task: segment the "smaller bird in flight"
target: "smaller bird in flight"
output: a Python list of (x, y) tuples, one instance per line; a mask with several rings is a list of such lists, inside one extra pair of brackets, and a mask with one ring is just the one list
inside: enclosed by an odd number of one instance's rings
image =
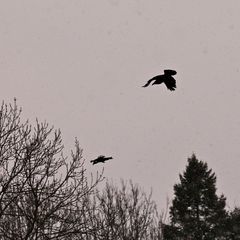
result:
[(100, 155), (100, 157), (99, 155), (96, 159), (89, 161), (92, 162), (93, 165), (98, 163), (102, 163), (100, 162), (105, 163), (105, 161), (112, 159), (114, 158), (110, 157), (105, 157), (104, 155)]
[(174, 70), (167, 69), (165, 70), (163, 75), (158, 75), (150, 79), (143, 87), (145, 87), (149, 86), (151, 82), (153, 82), (152, 85), (158, 84), (165, 83), (166, 86), (169, 90), (174, 91), (176, 87), (176, 81), (172, 76), (177, 74), (178, 73)]

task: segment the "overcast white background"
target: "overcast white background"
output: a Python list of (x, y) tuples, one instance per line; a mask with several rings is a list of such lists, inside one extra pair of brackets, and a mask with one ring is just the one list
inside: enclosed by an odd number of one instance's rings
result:
[[(209, 167), (216, 173), (218, 193), (223, 193), (227, 198), (227, 202), (230, 207), (240, 204), (239, 180), (240, 176), (240, 55), (240, 2), (231, 0), (227, 1), (159, 0), (105, 0), (97, 1), (69, 0), (19, 0), (8, 1), (0, 0), (0, 97), (7, 103), (12, 102), (16, 96), (18, 105), (23, 108), (23, 116), (33, 122), (36, 117), (62, 130), (66, 151), (73, 147), (75, 136), (80, 142), (88, 171), (101, 170), (102, 165), (92, 166), (89, 161), (102, 153), (115, 159), (105, 164), (105, 176), (118, 183), (120, 178), (131, 179), (142, 186), (147, 191), (153, 187), (153, 198), (158, 202), (160, 210), (165, 208), (167, 196), (172, 197), (173, 186), (178, 180), (178, 174), (184, 170), (189, 156), (194, 152), (197, 158), (207, 162)], [(151, 77), (162, 73), (165, 68), (175, 69), (178, 73), (176, 76), (177, 88), (175, 92), (168, 91), (164, 85), (145, 88), (140, 87)]]

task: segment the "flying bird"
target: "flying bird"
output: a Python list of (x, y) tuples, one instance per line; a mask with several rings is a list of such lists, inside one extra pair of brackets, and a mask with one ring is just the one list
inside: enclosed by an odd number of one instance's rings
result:
[(114, 158), (110, 157), (105, 157), (104, 155), (100, 155), (100, 157), (99, 155), (96, 159), (89, 161), (92, 162), (93, 165), (98, 163), (102, 163), (100, 162), (105, 163), (105, 161), (112, 159)]
[(164, 70), (164, 74), (162, 75), (158, 75), (150, 79), (143, 87), (145, 87), (149, 86), (151, 82), (153, 82), (152, 85), (158, 84), (165, 83), (166, 86), (169, 90), (174, 91), (176, 87), (176, 81), (172, 76), (177, 74), (178, 73), (174, 70), (166, 69), (168, 70)]

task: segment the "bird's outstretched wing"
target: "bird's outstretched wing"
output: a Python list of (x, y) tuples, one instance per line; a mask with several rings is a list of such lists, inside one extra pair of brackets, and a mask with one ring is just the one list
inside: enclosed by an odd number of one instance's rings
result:
[(155, 80), (153, 77), (152, 79), (148, 80), (148, 82), (143, 86), (141, 87), (146, 87), (150, 85), (151, 82)]
[(89, 161), (92, 162), (93, 166), (95, 163), (96, 165), (98, 161), (96, 159), (94, 160)]
[(176, 80), (173, 78), (169, 78), (164, 81), (164, 82), (166, 86), (169, 90), (174, 91), (176, 87)]

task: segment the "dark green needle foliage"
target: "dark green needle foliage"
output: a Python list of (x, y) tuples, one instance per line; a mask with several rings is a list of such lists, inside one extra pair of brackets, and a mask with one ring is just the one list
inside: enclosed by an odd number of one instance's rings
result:
[(179, 175), (180, 179), (180, 183), (174, 185), (174, 194), (175, 196), (172, 202), (172, 206), (170, 208), (170, 214), (172, 229), (175, 229), (175, 235), (177, 235), (183, 239), (192, 239), (199, 240), (208, 239), (206, 240), (217, 239), (224, 234), (225, 220), (227, 218), (227, 214), (225, 210), (226, 200), (222, 194), (219, 198), (216, 193), (216, 175), (212, 171), (212, 169), (208, 169), (207, 163), (198, 160), (194, 154), (192, 157), (188, 159), (188, 164), (185, 171)]
[(228, 233), (229, 239), (240, 239), (240, 207), (236, 207), (229, 213), (228, 224)]

